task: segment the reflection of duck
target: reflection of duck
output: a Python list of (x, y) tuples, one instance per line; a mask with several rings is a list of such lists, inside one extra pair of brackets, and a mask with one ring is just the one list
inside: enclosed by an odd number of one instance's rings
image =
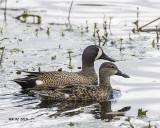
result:
[(112, 120), (113, 118), (115, 119), (117, 119), (113, 117), (120, 116), (124, 116), (125, 112), (129, 110), (130, 110), (131, 107), (129, 106), (123, 108), (119, 110), (112, 112), (111, 107), (111, 103), (113, 102), (109, 101), (102, 101), (104, 102), (100, 102), (98, 108), (90, 112), (95, 115), (93, 116), (97, 119), (99, 119), (104, 120), (108, 122)]
[(25, 72), (30, 74), (27, 77), (13, 80), (15, 82), (19, 84), (23, 89), (27, 88), (38, 87), (44, 87), (53, 86), (51, 87), (60, 86), (74, 84), (92, 84), (96, 82), (97, 82), (97, 75), (94, 68), (94, 61), (98, 59), (102, 59), (111, 61), (115, 62), (114, 61), (113, 59), (108, 57), (99, 46), (95, 45), (90, 45), (92, 46), (88, 46), (84, 51), (82, 57), (82, 70), (79, 72), (73, 72), (75, 73), (62, 71), (46, 72), (27, 72), (27, 71)]
[(110, 77), (113, 75), (118, 75), (122, 76), (126, 78), (129, 78), (129, 76), (125, 74), (124, 74), (119, 70), (118, 69), (116, 65), (110, 62), (105, 62), (100, 66), (99, 73), (100, 81), (99, 86), (84, 85), (80, 85), (74, 86), (76, 85), (70, 85), (62, 88), (58, 88), (51, 90), (52, 89), (44, 90), (32, 90), (32, 92), (39, 94), (39, 95), (49, 97), (53, 99), (54, 100), (66, 100), (70, 101), (77, 100), (84, 100), (93, 101), (106, 100), (109, 95), (112, 91), (112, 88), (110, 84)]
[(105, 101), (97, 103), (96, 101), (76, 101), (72, 102), (68, 101), (58, 101), (46, 100), (42, 100), (38, 107), (43, 108), (57, 108), (56, 111), (56, 113), (49, 115), (49, 117), (66, 116), (70, 116), (79, 115), (81, 113), (89, 113), (93, 115), (95, 117), (93, 118), (104, 120), (108, 122), (114, 119), (118, 119), (118, 116), (124, 116), (126, 111), (130, 110), (130, 108), (132, 107), (128, 106), (116, 111), (112, 111), (111, 107), (112, 103), (112, 101)]

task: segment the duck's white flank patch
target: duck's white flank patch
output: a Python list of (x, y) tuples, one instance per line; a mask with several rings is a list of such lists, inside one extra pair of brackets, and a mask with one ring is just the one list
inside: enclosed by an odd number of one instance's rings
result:
[(65, 98), (68, 98), (69, 96), (69, 94), (64, 94)]
[(95, 59), (96, 61), (102, 54), (103, 53), (101, 48), (100, 47), (97, 55)]
[(35, 81), (36, 85), (42, 85), (43, 83), (43, 81), (39, 80), (37, 80)]

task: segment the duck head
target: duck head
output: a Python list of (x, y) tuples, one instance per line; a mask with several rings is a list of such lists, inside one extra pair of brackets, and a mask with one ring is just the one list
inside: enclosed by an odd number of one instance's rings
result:
[(130, 78), (129, 77), (127, 74), (123, 73), (118, 69), (116, 65), (110, 62), (107, 62), (103, 63), (100, 67), (99, 72), (100, 86), (103, 86), (110, 85), (110, 77), (113, 75), (118, 75), (126, 78)]
[(103, 63), (100, 67), (99, 71), (99, 75), (103, 75), (107, 76), (118, 75), (126, 78), (130, 78), (129, 77), (127, 74), (123, 73), (118, 69), (116, 65), (110, 62), (107, 62)]
[(115, 60), (107, 56), (102, 49), (103, 48), (98, 47), (100, 46), (94, 45), (90, 45), (92, 46), (88, 46), (84, 51), (82, 55), (82, 63), (86, 65), (86, 64), (90, 64), (90, 65), (94, 63), (95, 60), (102, 59), (107, 60), (113, 62), (115, 62)]

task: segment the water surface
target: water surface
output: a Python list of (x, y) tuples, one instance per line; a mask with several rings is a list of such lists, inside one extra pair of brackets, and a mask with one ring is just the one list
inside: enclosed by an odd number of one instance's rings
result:
[[(39, 0), (38, 2), (35, 0), (7, 0), (7, 7), (6, 16), (4, 15), (5, 1), (3, 0), (0, 5), (0, 16), (2, 33), (0, 33), (0, 47), (5, 46), (3, 61), (0, 70), (0, 127), (55, 127), (71, 127), (72, 124), (75, 127), (120, 127), (125, 128), (129, 127), (129, 123), (125, 119), (129, 116), (134, 127), (140, 127), (148, 126), (150, 120), (152, 126), (160, 127), (160, 119), (159, 86), (160, 82), (159, 78), (160, 74), (159, 69), (160, 65), (159, 60), (159, 46), (156, 39), (156, 32), (137, 32), (133, 33), (132, 29), (136, 28), (135, 23), (137, 19), (137, 6), (139, 9), (138, 15), (139, 27), (159, 17), (159, 8), (160, 2), (157, 0), (152, 1), (150, 0), (131, 0), (129, 1), (125, 0), (121, 1), (113, 0), (94, 0), (74, 1), (70, 16), (71, 29), (68, 23), (68, 15), (71, 0)], [(10, 80), (17, 78), (22, 77), (26, 74), (16, 74), (17, 70), (23, 70), (38, 71), (39, 67), (43, 71), (53, 71), (61, 68), (67, 71), (80, 71), (77, 67), (81, 67), (81, 56), (85, 47), (94, 44), (99, 44), (97, 36), (93, 37), (95, 23), (97, 23), (97, 28), (101, 37), (104, 33), (108, 33), (107, 40), (102, 39), (101, 45), (105, 52), (109, 56), (115, 58), (117, 66), (124, 72), (130, 75), (131, 79), (126, 79), (116, 76), (111, 77), (111, 82), (114, 88), (121, 91), (114, 91), (114, 98), (107, 102), (101, 103), (59, 103), (47, 101), (43, 101), (38, 95), (26, 94), (21, 92), (20, 86)], [(24, 13), (25, 10), (29, 14), (41, 16), (41, 24), (33, 24), (33, 18), (29, 17), (26, 24), (14, 18)], [(137, 117), (137, 113), (140, 108), (144, 110), (148, 110), (147, 115), (144, 119)], [(122, 114), (116, 111), (131, 105), (131, 109)], [(100, 65), (105, 60), (95, 61), (95, 67), (97, 74)], [(146, 29), (155, 28), (160, 25), (158, 21), (146, 27)], [(71, 55), (72, 59), (70, 64), (68, 51), (74, 51)], [(107, 26), (106, 32), (103, 25), (106, 20)], [(155, 40), (155, 47), (152, 46), (152, 40)], [(57, 56), (55, 60), (51, 59), (53, 56)]]

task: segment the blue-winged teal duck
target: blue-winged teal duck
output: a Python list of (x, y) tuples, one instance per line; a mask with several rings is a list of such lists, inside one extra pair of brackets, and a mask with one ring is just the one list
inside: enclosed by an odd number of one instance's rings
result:
[(113, 75), (118, 75), (122, 76), (126, 78), (129, 78), (129, 76), (123, 73), (119, 70), (118, 69), (116, 65), (110, 62), (105, 62), (100, 66), (99, 73), (99, 86), (91, 85), (76, 85), (78, 86), (70, 85), (66, 86), (62, 88), (57, 87), (57, 88), (48, 89), (42, 90), (32, 90), (30, 91), (38, 94), (42, 96), (51, 98), (53, 100), (70, 100), (68, 101), (77, 100), (84, 100), (91, 101), (96, 100), (94, 101), (101, 100), (105, 100), (112, 92), (112, 88), (110, 84), (110, 77)]
[(96, 45), (90, 45), (92, 46), (88, 46), (84, 51), (82, 55), (82, 70), (79, 72), (68, 72), (62, 71), (44, 72), (27, 72), (26, 70), (26, 73), (30, 73), (26, 76), (28, 77), (12, 80), (15, 82), (19, 84), (23, 89), (28, 88), (39, 87), (44, 88), (50, 86), (54, 87), (57, 86), (61, 86), (75, 84), (92, 84), (95, 82), (97, 82), (97, 75), (94, 68), (94, 61), (98, 59), (102, 59), (107, 60), (114, 62), (114, 60), (106, 55), (100, 47)]

